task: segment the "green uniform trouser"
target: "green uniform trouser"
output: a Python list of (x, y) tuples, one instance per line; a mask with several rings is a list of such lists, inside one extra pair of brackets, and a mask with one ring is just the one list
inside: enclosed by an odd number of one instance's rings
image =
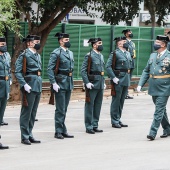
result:
[(121, 123), (120, 119), (121, 117), (124, 104), (125, 97), (127, 93), (128, 87), (129, 86), (122, 86), (118, 84), (119, 85), (115, 85), (116, 95), (117, 96), (112, 96), (111, 108), (110, 109), (111, 120), (111, 124), (117, 124)]
[(0, 124), (2, 122), (5, 110), (7, 102), (7, 98), (5, 96), (4, 98), (0, 98)]
[(63, 90), (61, 89), (57, 92), (55, 92), (55, 102), (56, 100), (55, 105), (56, 105), (55, 116), (55, 133), (66, 133), (67, 131), (67, 129), (65, 125), (65, 121), (67, 109), (70, 99), (71, 94), (71, 90)]
[(32, 131), (34, 124), (37, 111), (38, 105), (40, 100), (41, 92), (33, 92), (29, 93), (26, 93), (27, 103), (28, 101), (28, 106), (23, 106), (21, 107), (20, 122), (21, 135), (21, 139), (29, 139), (29, 137), (33, 137), (32, 132)]
[(163, 130), (164, 128), (164, 133), (170, 134), (170, 126), (166, 111), (166, 106), (169, 96), (165, 96), (161, 97), (157, 96), (152, 96), (152, 99), (155, 105), (155, 109), (154, 118), (151, 126), (149, 135), (153, 136), (154, 137), (156, 136), (158, 129), (161, 123)]
[(91, 130), (94, 128), (98, 128), (98, 124), (100, 115), (101, 108), (103, 97), (103, 89), (91, 89), (93, 90), (89, 90), (90, 100), (90, 102), (85, 102), (85, 125), (86, 129)]

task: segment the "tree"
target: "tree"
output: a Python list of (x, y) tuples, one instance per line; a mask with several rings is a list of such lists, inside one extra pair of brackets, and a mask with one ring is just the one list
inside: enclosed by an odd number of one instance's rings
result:
[(148, 10), (151, 16), (151, 19), (145, 23), (149, 24), (147, 23), (152, 23), (152, 27), (155, 27), (155, 18), (157, 15), (158, 19), (157, 21), (158, 25), (161, 25), (161, 23), (164, 19), (164, 16), (168, 15), (170, 12), (170, 1), (164, 0), (146, 0), (144, 1), (145, 5), (145, 6)]
[(105, 0), (106, 1), (101, 1), (101, 5), (102, 17), (101, 15), (102, 20), (107, 22), (108, 23), (116, 25), (117, 24), (121, 21), (123, 21), (128, 22), (128, 21), (133, 19), (134, 17), (139, 15), (139, 10), (140, 10), (139, 6), (142, 1), (143, 0), (123, 0), (119, 1), (115, 0), (112, 0), (109, 2)]
[(0, 36), (4, 36), (4, 34), (6, 31), (6, 29), (13, 31), (13, 32), (18, 33), (18, 31), (17, 31), (19, 27), (18, 23), (18, 19), (15, 19), (17, 18), (13, 15), (15, 14), (17, 10), (15, 4), (16, 3), (12, 0), (1, 0), (0, 3)]

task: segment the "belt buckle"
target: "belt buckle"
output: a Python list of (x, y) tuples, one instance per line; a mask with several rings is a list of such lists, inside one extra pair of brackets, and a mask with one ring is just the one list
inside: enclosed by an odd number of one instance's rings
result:
[(128, 69), (128, 74), (130, 74), (130, 69)]
[(39, 72), (38, 70), (38, 76), (42, 75), (41, 74), (40, 70)]
[(104, 72), (101, 72), (102, 77), (104, 74)]
[(69, 72), (69, 76), (71, 77), (72, 76), (72, 72)]
[(10, 78), (8, 76), (5, 76), (5, 81), (6, 81)]

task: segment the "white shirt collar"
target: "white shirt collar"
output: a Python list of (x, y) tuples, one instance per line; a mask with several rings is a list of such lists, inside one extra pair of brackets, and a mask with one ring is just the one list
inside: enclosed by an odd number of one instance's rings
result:
[(97, 52), (97, 51), (93, 49), (94, 52), (98, 54), (100, 54), (100, 52)]
[(66, 53), (66, 49), (67, 50), (69, 49), (63, 48), (65, 47), (60, 46)]
[(36, 52), (29, 48), (30, 51), (34, 54), (36, 54)]
[(127, 38), (125, 38), (130, 42), (132, 40)]
[(160, 53), (161, 56), (165, 53), (167, 49), (166, 49)]

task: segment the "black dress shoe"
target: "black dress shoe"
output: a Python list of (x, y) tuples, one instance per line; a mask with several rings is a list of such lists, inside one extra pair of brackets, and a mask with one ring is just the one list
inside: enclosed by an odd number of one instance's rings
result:
[(31, 145), (31, 143), (28, 139), (24, 139), (20, 142), (23, 144), (27, 145)]
[(86, 133), (92, 134), (95, 134), (95, 131), (92, 129), (88, 129), (87, 128)]
[(124, 98), (127, 99), (132, 99), (134, 98), (128, 95)]
[(67, 134), (69, 133), (61, 133), (64, 138), (74, 138), (74, 136), (72, 135)]
[(122, 123), (119, 123), (121, 127), (127, 127), (129, 126)]
[(112, 124), (112, 127), (117, 128), (121, 128), (121, 125), (119, 124)]
[(1, 150), (5, 149), (9, 149), (9, 147), (7, 146), (5, 146), (0, 143), (0, 148)]
[(97, 129), (99, 128), (93, 128), (94, 132), (99, 132), (99, 133), (104, 131), (102, 130)]
[(156, 138), (150, 135), (147, 135), (147, 138), (151, 140), (151, 141), (155, 139)]
[(164, 133), (162, 133), (164, 134), (159, 137), (161, 138), (165, 138), (169, 136), (170, 136), (170, 134)]
[(31, 137), (29, 137), (29, 141), (32, 143), (40, 143), (42, 142)]
[(63, 135), (60, 133), (55, 133), (55, 136), (54, 137), (58, 139), (64, 139)]
[(1, 124), (1, 126), (8, 125), (8, 123), (6, 122), (1, 122), (0, 126)]

